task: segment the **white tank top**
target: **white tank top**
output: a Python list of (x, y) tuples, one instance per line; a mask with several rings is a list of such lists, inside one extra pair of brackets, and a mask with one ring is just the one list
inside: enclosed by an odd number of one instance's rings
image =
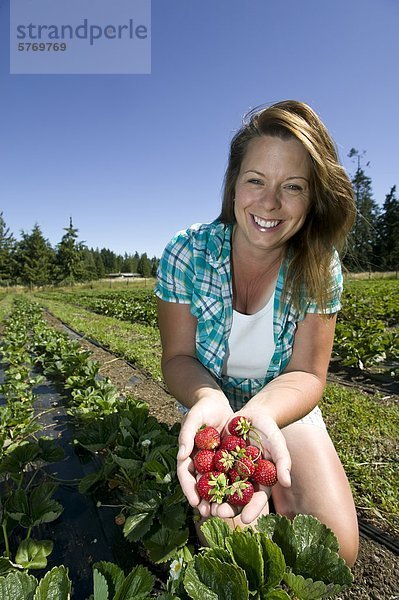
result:
[(275, 350), (273, 327), (273, 320), (274, 292), (267, 304), (257, 313), (250, 315), (245, 315), (234, 310), (232, 327), (228, 341), (228, 347), (223, 368), (223, 375), (240, 378), (262, 378), (266, 375), (270, 361)]

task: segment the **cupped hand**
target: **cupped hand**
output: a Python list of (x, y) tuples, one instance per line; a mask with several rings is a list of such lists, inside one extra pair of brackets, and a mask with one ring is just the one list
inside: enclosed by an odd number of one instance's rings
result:
[[(262, 453), (265, 458), (270, 460), (275, 463), (277, 471), (278, 483), (284, 487), (290, 487), (291, 483), (290, 471), (291, 469), (291, 460), (284, 436), (277, 424), (270, 416), (266, 415), (264, 410), (254, 402), (248, 404), (239, 411), (234, 414), (234, 416), (244, 416), (250, 419), (256, 432), (250, 434), (250, 443), (262, 447)], [(231, 518), (239, 514), (243, 524), (249, 524), (256, 520), (260, 514), (264, 514), (268, 512), (268, 501), (272, 492), (272, 488), (260, 485), (254, 484), (255, 491), (252, 498), (249, 503), (242, 508), (229, 505), (228, 503), (216, 504), (211, 504), (210, 514), (213, 516), (218, 516), (222, 518)]]
[(177, 475), (181, 485), (183, 492), (191, 506), (197, 507), (200, 513), (204, 517), (208, 517), (211, 513), (211, 505), (200, 497), (196, 488), (196, 481), (194, 465), (192, 455), (194, 448), (194, 437), (200, 427), (204, 424), (215, 428), (221, 433), (234, 414), (228, 402), (227, 397), (225, 400), (218, 395), (214, 397), (211, 393), (209, 397), (199, 400), (190, 410), (183, 420), (179, 438), (179, 450), (177, 456)]

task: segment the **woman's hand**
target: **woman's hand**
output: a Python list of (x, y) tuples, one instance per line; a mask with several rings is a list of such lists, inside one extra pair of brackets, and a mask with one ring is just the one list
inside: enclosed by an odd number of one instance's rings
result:
[[(259, 406), (256, 402), (249, 403), (239, 411), (234, 414), (235, 417), (242, 415), (250, 419), (260, 438), (260, 441), (254, 441), (255, 446), (261, 443), (264, 457), (273, 461), (276, 465), (278, 481), (283, 487), (290, 487), (291, 483), (290, 473), (291, 465), (291, 461), (284, 436), (274, 420), (269, 416), (265, 414), (264, 407)], [(222, 518), (230, 518), (236, 516), (239, 512), (241, 521), (244, 525), (249, 524), (256, 520), (260, 514), (264, 514), (268, 512), (268, 501), (271, 495), (272, 488), (254, 484), (255, 491), (250, 502), (242, 508), (229, 505), (228, 503), (216, 504), (212, 504), (210, 512), (212, 516), (218, 516)]]
[(227, 399), (224, 401), (220, 396), (219, 392), (215, 398), (210, 392), (208, 397), (200, 400), (193, 406), (185, 417), (183, 421), (179, 437), (179, 449), (177, 457), (177, 475), (183, 491), (191, 506), (197, 507), (200, 513), (204, 517), (208, 517), (211, 513), (211, 505), (200, 497), (196, 488), (196, 481), (194, 465), (192, 455), (194, 448), (194, 437), (200, 427), (204, 424), (213, 427), (222, 433), (227, 423), (230, 421), (234, 414)]

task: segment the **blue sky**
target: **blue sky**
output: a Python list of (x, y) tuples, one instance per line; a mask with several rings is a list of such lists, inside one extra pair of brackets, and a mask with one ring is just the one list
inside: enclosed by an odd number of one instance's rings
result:
[(107, 247), (119, 253), (139, 251), (158, 256), (172, 235), (192, 223), (213, 220), (219, 212), (222, 183), (230, 140), (246, 111), (260, 104), (291, 98), (307, 102), (318, 112), (336, 141), (342, 162), (350, 172), (356, 167), (346, 156), (352, 146), (366, 151), (375, 199), (381, 204), (392, 185), (399, 184), (399, 124), (398, 109), (399, 3), (395, 0), (301, 0), (287, 0), (283, 3), (255, 0), (152, 0), (152, 69), (149, 75), (9, 75), (9, 1), (0, 0), (0, 211), (17, 238), (21, 230), (30, 231), (36, 222), (53, 245), (59, 242), (71, 216), (82, 240), (90, 247)]

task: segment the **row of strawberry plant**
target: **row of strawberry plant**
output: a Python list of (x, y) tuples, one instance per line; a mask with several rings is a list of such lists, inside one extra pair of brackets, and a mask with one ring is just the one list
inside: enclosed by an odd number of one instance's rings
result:
[(95, 294), (82, 292), (61, 292), (57, 291), (40, 293), (40, 297), (45, 297), (81, 306), (101, 315), (111, 316), (129, 322), (146, 324), (156, 328), (157, 324), (157, 314), (155, 298), (152, 290), (144, 289), (131, 290), (112, 292), (99, 292)]
[[(111, 421), (119, 411), (114, 402), (115, 413), (111, 409), (103, 420), (95, 410), (94, 422), (97, 426), (92, 438), (86, 444), (92, 451), (103, 452), (105, 447), (113, 449), (107, 454), (101, 474), (95, 474), (81, 483), (83, 487), (90, 487), (105, 478), (113, 487), (118, 487), (127, 500), (119, 516), (120, 522), (125, 521), (125, 532), (136, 538), (145, 538), (147, 550), (158, 555), (159, 560), (175, 557), (172, 563), (166, 592), (157, 597), (167, 599), (223, 598), (221, 583), (227, 575), (241, 582), (233, 594), (229, 592), (229, 598), (246, 598), (250, 595), (259, 598), (291, 598), (280, 586), (284, 585), (299, 598), (314, 598), (331, 595), (350, 583), (350, 573), (336, 553), (336, 540), (332, 548), (325, 542), (327, 529), (315, 520), (291, 532), (288, 520), (282, 521), (283, 525), (276, 528), (270, 516), (267, 537), (272, 545), (268, 549), (262, 531), (252, 538), (252, 532), (235, 532), (237, 540), (229, 549), (208, 540), (215, 554), (193, 557), (186, 545), (176, 552), (170, 551), (170, 539), (164, 535), (154, 535), (154, 526), (160, 512), (162, 521), (172, 513), (170, 503), (166, 511), (161, 510), (166, 487), (171, 483), (172, 473), (171, 469), (175, 469), (175, 455), (172, 462), (163, 457), (161, 450), (165, 440), (159, 438), (158, 423), (149, 419), (144, 406), (135, 404), (136, 411), (132, 416), (129, 405), (122, 411), (120, 424)], [(148, 586), (150, 576), (142, 571), (140, 577), (135, 579), (136, 592), (147, 580), (147, 589), (138, 595), (125, 595), (126, 587), (118, 587), (122, 580), (115, 565), (104, 567), (105, 573), (94, 570), (94, 598), (103, 593), (97, 598), (140, 598), (155, 597)], [(69, 375), (60, 349), (53, 340), (48, 344), (53, 346), (46, 364), (47, 344), (42, 337), (35, 345), (47, 370), (67, 381), (73, 393), (79, 386), (79, 377), (76, 373), (76, 361), (68, 354), (66, 362), (75, 366), (74, 375)], [(307, 571), (299, 561), (293, 559), (293, 549), (300, 546), (303, 535), (313, 540), (313, 544), (320, 544), (316, 556), (324, 555), (321, 567), (319, 561), (308, 561)], [(248, 562), (244, 560), (250, 548), (254, 549), (257, 568), (256, 576), (261, 583), (257, 590), (251, 589), (255, 576)], [(145, 498), (136, 497), (136, 504), (129, 504), (132, 494), (132, 482), (141, 488), (149, 474), (149, 483)], [(87, 411), (78, 410), (76, 414), (88, 430), (89, 417)], [(268, 574), (276, 552), (281, 559), (273, 577)], [(98, 372), (93, 375), (94, 367), (89, 365), (89, 377), (94, 388), (99, 384)], [(0, 585), (8, 586), (6, 579), (22, 575), (16, 571), (0, 579)], [(233, 548), (248, 546), (243, 552), (236, 554)], [(132, 456), (131, 449), (132, 444), (140, 452)], [(75, 406), (70, 407), (72, 412), (80, 405), (74, 396)], [(152, 443), (156, 454), (149, 461)], [(316, 581), (303, 581), (303, 575), (309, 576)], [(79, 360), (82, 376), (84, 372), (83, 361)], [(223, 530), (223, 536), (219, 533), (216, 537), (220, 540), (227, 535)], [(159, 495), (154, 493), (157, 489), (157, 485), (161, 486)], [(284, 553), (284, 543), (290, 552)], [(174, 453), (177, 446), (174, 439)], [(334, 576), (327, 575), (334, 570)], [(176, 519), (181, 522), (181, 514)], [(283, 548), (279, 549), (276, 540)], [(115, 437), (115, 426), (118, 432)]]
[[(29, 332), (32, 322), (38, 318), (37, 308), (25, 306), (13, 313), (7, 323), (1, 345), (2, 365), (4, 372), (4, 381), (0, 388), (2, 399), (0, 406), (1, 431), (0, 436), (0, 522), (3, 536), (4, 554), (0, 561), (0, 573), (6, 573), (17, 568), (26, 569), (41, 569), (47, 566), (47, 558), (53, 547), (53, 542), (49, 540), (36, 540), (32, 538), (32, 530), (41, 524), (51, 522), (58, 518), (64, 508), (53, 497), (57, 486), (49, 479), (43, 468), (47, 464), (61, 460), (64, 452), (50, 438), (35, 436), (40, 428), (39, 415), (35, 414), (34, 402), (36, 398), (33, 389), (41, 381), (41, 376), (32, 376), (35, 361), (30, 351), (32, 342)], [(14, 552), (10, 551), (10, 535), (17, 537), (19, 542)]]
[(338, 316), (334, 346), (334, 356), (338, 358), (342, 364), (357, 367), (361, 369), (369, 369), (379, 365), (381, 371), (390, 372), (394, 377), (399, 371), (399, 304), (397, 300), (399, 292), (399, 281), (353, 281), (347, 283), (343, 296), (342, 309)]

